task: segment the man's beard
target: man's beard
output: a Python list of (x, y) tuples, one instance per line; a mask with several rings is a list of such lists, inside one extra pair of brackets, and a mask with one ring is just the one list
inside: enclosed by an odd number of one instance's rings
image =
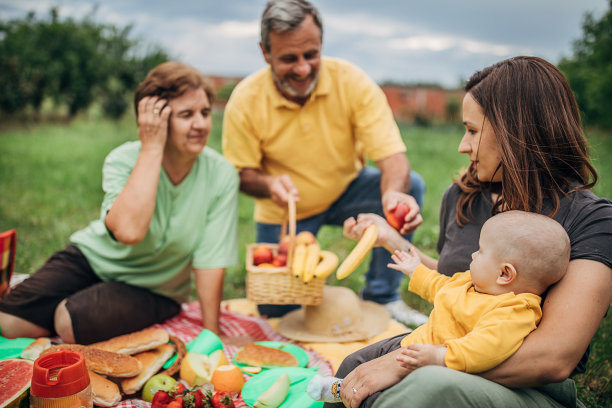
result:
[(288, 81), (282, 80), (277, 76), (273, 70), (271, 70), (274, 81), (276, 85), (281, 91), (287, 95), (292, 98), (305, 98), (309, 97), (314, 90), (318, 82), (318, 74), (315, 76), (310, 85), (303, 93), (298, 92), (290, 85)]

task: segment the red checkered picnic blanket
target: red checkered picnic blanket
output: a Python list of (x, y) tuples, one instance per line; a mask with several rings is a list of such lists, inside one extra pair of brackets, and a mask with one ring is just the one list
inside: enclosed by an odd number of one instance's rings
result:
[[(222, 309), (220, 315), (220, 328), (223, 335), (248, 335), (259, 341), (287, 341), (288, 339), (273, 330), (265, 319), (241, 315)], [(169, 334), (180, 338), (183, 342), (187, 343), (196, 337), (203, 329), (199, 302), (195, 301), (187, 304), (183, 304), (181, 313), (175, 317), (153, 327), (165, 329)], [(318, 373), (325, 376), (333, 373), (331, 363), (321, 355), (312, 349), (305, 349), (309, 357), (308, 367), (319, 367)], [(129, 399), (120, 402), (116, 408), (150, 408), (150, 404), (140, 399)], [(224, 345), (224, 352), (229, 361), (232, 361), (234, 353), (238, 350), (237, 346)], [(244, 408), (249, 406), (239, 397), (235, 402), (236, 408)], [(251, 376), (245, 375), (246, 382)]]

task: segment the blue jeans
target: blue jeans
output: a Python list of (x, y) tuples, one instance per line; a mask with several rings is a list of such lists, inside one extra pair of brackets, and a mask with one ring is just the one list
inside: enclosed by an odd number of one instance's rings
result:
[[(321, 225), (335, 225), (342, 226), (344, 221), (350, 217), (355, 217), (361, 213), (375, 213), (383, 216), (380, 188), (381, 173), (377, 168), (365, 167), (339, 198), (325, 211), (309, 218), (298, 221), (296, 225), (297, 232), (307, 230), (316, 235)], [(399, 287), (404, 276), (401, 272), (387, 268), (387, 264), (392, 261), (390, 255), (383, 247), (378, 247), (373, 250), (369, 270), (366, 274), (366, 285), (362, 293), (362, 298), (384, 304), (400, 299)], [(256, 223), (257, 242), (278, 242), (281, 226), (277, 224)], [(410, 171), (411, 187), (409, 194), (414, 197), (421, 209), (425, 192), (425, 183), (423, 179), (418, 173)], [(259, 305), (260, 313), (273, 317), (280, 316), (298, 307), (293, 305)], [(405, 238), (412, 240), (412, 233)]]

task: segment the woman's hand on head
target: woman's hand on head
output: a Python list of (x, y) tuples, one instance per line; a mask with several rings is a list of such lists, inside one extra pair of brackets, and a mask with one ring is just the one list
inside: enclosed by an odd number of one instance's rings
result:
[(142, 144), (143, 149), (156, 147), (164, 149), (168, 135), (168, 120), (172, 110), (167, 100), (154, 96), (147, 96), (140, 100), (138, 104), (138, 137)]
[(399, 233), (387, 223), (387, 221), (379, 215), (371, 213), (359, 214), (357, 218), (351, 217), (344, 221), (343, 230), (343, 234), (348, 238), (355, 240), (359, 240), (366, 228), (372, 224), (376, 225), (378, 229), (378, 237), (375, 246), (382, 246), (386, 247), (391, 241), (399, 240), (403, 240)]

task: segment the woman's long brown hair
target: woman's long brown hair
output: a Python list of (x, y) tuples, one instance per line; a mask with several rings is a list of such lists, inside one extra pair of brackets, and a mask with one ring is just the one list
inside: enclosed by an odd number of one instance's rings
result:
[[(467, 82), (465, 89), (483, 109), (484, 115), (492, 127), (500, 151), (501, 161), (498, 171), (502, 172), (500, 198), (493, 207), (493, 214), (502, 210), (517, 210), (542, 212), (544, 199), (550, 199), (553, 206), (548, 216), (554, 216), (560, 208), (560, 200), (573, 190), (590, 189), (598, 180), (597, 172), (589, 160), (587, 143), (582, 130), (579, 110), (572, 91), (565, 77), (555, 66), (540, 58), (522, 56), (505, 60), (476, 73)], [(490, 187), (490, 183), (484, 183), (478, 180), (473, 163), (455, 183), (463, 190), (457, 204), (457, 222), (461, 225), (469, 223), (472, 213), (471, 208), (475, 198), (484, 190)]]

